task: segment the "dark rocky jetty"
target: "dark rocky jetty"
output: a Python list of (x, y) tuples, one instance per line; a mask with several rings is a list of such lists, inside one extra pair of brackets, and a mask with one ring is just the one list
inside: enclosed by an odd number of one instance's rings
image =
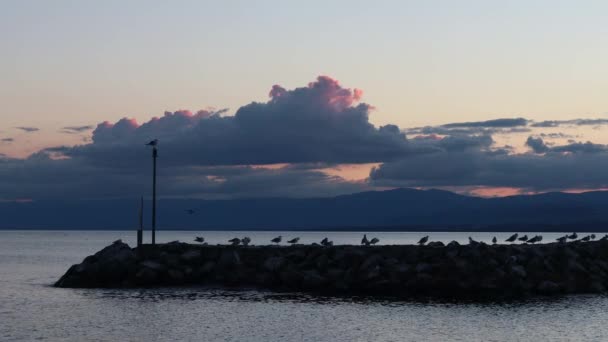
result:
[(317, 246), (305, 245), (283, 246), (205, 246), (174, 242), (155, 246), (147, 245), (132, 249), (126, 243), (116, 242), (84, 260), (81, 264), (74, 265), (55, 283), (56, 287), (93, 288), (121, 288), (188, 285), (257, 288), (273, 289), (279, 291), (301, 291), (340, 294), (360, 294), (386, 296), (411, 297), (491, 298), (518, 297), (537, 294), (546, 295), (573, 293), (604, 293), (608, 288), (608, 241), (557, 243), (537, 245), (488, 245), (481, 243), (462, 245), (453, 242), (445, 246), (438, 241), (425, 246), (401, 245), (379, 246)]

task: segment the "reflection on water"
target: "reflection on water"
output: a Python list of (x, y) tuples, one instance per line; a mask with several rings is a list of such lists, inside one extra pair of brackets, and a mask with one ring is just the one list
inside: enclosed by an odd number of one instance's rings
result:
[[(189, 288), (161, 288), (118, 290), (112, 289), (58, 289), (50, 286), (69, 266), (118, 238), (131, 239), (130, 232), (0, 232), (0, 341), (47, 339), (51, 341), (174, 341), (446, 341), (608, 341), (608, 332), (606, 328), (608, 296), (583, 295), (496, 302), (441, 301), (430, 299), (409, 300), (360, 296), (321, 296), (298, 293), (279, 293), (251, 289)], [(388, 233), (380, 238), (391, 241), (405, 241), (419, 237), (421, 233), (410, 235)], [(332, 236), (343, 241), (360, 240), (360, 233), (343, 233)], [(191, 232), (177, 232), (173, 235), (164, 232), (166, 240), (182, 239), (195, 234)], [(253, 239), (265, 240), (274, 233), (249, 233)], [(446, 238), (466, 240), (469, 234), (453, 233)], [(235, 234), (216, 232), (211, 238), (219, 240)], [(318, 239), (330, 233), (312, 233), (305, 238)]]

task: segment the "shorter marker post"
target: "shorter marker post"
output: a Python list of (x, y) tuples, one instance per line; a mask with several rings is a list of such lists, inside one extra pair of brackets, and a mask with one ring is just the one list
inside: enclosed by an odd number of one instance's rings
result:
[(141, 198), (139, 210), (139, 227), (137, 231), (137, 246), (139, 247), (142, 245), (143, 241), (143, 195)]

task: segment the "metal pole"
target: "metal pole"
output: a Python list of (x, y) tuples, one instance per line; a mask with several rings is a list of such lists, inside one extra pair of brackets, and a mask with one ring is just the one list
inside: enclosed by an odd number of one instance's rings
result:
[(152, 244), (155, 245), (156, 220), (156, 171), (157, 149), (155, 145), (153, 148), (153, 193), (152, 214)]
[(137, 246), (139, 247), (142, 245), (143, 241), (143, 196), (141, 196), (139, 212), (139, 227), (137, 233)]

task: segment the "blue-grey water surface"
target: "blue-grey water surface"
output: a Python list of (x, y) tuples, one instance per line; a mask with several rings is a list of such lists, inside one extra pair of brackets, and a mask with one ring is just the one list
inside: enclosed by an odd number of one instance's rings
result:
[[(0, 231), (0, 341), (30, 341), (37, 340), (60, 341), (542, 341), (608, 341), (608, 296), (582, 295), (553, 298), (535, 298), (519, 302), (479, 303), (464, 303), (425, 301), (397, 301), (386, 298), (376, 299), (357, 297), (322, 297), (296, 293), (275, 293), (250, 290), (242, 291), (199, 288), (176, 288), (121, 290), (95, 289), (59, 289), (51, 286), (70, 266), (119, 238), (133, 245), (135, 233), (123, 231)], [(361, 232), (158, 232), (158, 242), (165, 242), (174, 240), (189, 241), (196, 235), (202, 235), (211, 243), (221, 243), (234, 236), (250, 236), (255, 244), (263, 244), (276, 235), (286, 238), (300, 236), (303, 243), (317, 242), (327, 235), (337, 243), (359, 243)], [(488, 242), (494, 235), (503, 241), (510, 233), (429, 233), (431, 240), (467, 242), (468, 236)], [(414, 243), (425, 233), (394, 233), (369, 233), (387, 244)], [(542, 233), (546, 242), (563, 234)]]

